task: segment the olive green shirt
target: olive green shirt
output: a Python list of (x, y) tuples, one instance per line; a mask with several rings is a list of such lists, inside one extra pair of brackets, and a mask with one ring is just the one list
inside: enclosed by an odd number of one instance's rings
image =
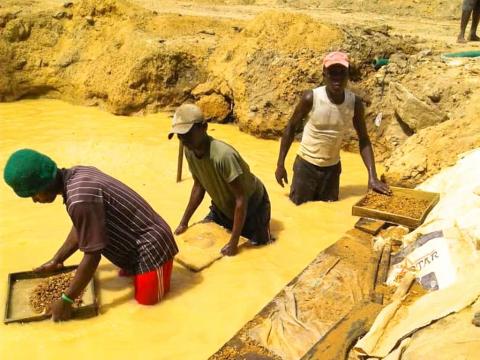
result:
[(260, 199), (263, 195), (264, 187), (260, 180), (251, 173), (248, 165), (233, 147), (219, 140), (209, 137), (210, 144), (208, 152), (201, 158), (197, 158), (193, 151), (185, 148), (185, 153), (189, 168), (194, 178), (196, 178), (209, 195), (214, 203), (224, 215), (233, 220), (235, 207), (235, 197), (229, 186), (231, 182), (238, 178), (248, 200)]

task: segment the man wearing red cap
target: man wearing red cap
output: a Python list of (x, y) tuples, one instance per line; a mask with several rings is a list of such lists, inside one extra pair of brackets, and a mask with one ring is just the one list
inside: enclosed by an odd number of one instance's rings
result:
[(277, 182), (283, 187), (284, 183), (288, 183), (287, 174), (284, 164), (288, 151), (293, 141), (295, 133), (305, 118), (307, 121), (304, 128), (301, 144), (293, 168), (294, 173), (290, 193), (290, 198), (297, 206), (308, 201), (337, 201), (339, 194), (339, 179), (341, 171), (340, 152), (343, 136), (352, 122), (358, 135), (361, 155), (367, 168), (369, 177), (368, 186), (372, 190), (386, 194), (390, 193), (388, 186), (379, 180), (376, 173), (373, 151), (364, 120), (364, 106), (361, 98), (346, 89), (349, 73), (349, 62), (347, 54), (340, 52), (333, 52), (326, 55), (323, 62), (323, 74), (325, 85), (305, 92), (298, 103), (282, 137), (279, 155), (275, 174)]

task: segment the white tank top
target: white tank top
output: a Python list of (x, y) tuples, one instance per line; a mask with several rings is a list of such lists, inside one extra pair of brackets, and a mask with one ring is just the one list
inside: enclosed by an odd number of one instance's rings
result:
[(346, 89), (344, 103), (337, 105), (331, 102), (328, 97), (326, 91), (326, 87), (322, 86), (313, 90), (313, 101), (312, 108), (308, 116), (304, 129), (301, 143), (299, 148), (298, 155), (306, 161), (317, 166), (325, 167), (337, 164), (340, 160), (340, 150), (344, 134), (352, 124), (355, 106), (355, 94)]

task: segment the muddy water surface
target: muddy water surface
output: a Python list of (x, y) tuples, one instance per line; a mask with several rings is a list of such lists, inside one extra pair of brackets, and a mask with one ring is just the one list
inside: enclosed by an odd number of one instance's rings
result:
[[(210, 125), (210, 134), (235, 146), (250, 165), (254, 173), (265, 183), (272, 201), (272, 231), (277, 240), (274, 244), (258, 249), (245, 249), (236, 257), (223, 259), (199, 274), (192, 273), (175, 264), (171, 292), (162, 303), (152, 307), (136, 305), (130, 278), (117, 278), (117, 269), (103, 259), (97, 274), (100, 284), (102, 314), (94, 319), (55, 324), (50, 321), (20, 325), (0, 325), (0, 359), (82, 359), (92, 356), (97, 359), (205, 359), (214, 352), (263, 307), (287, 283), (296, 275), (323, 249), (331, 244), (355, 223), (355, 218), (350, 216), (351, 206), (365, 190), (366, 172), (359, 155), (342, 154), (341, 202), (333, 203), (312, 203), (296, 207), (288, 200), (287, 190), (276, 185), (274, 174), (279, 142), (256, 139), (238, 131), (236, 127), (227, 125)], [(93, 165), (133, 187), (175, 228), (184, 210), (192, 183), (188, 169), (184, 165), (184, 181), (175, 183), (178, 141), (166, 139), (170, 123), (167, 113), (140, 117), (117, 117), (97, 109), (75, 106), (55, 100), (27, 100), (14, 103), (0, 104), (0, 163), (2, 170), (10, 153), (19, 148), (29, 147), (50, 155), (60, 166)], [(17, 198), (2, 180), (0, 187), (0, 308), (5, 304), (7, 273), (28, 270), (49, 259), (62, 243), (71, 224), (60, 197), (51, 205), (34, 204), (30, 199)], [(207, 213), (208, 205), (206, 199), (191, 221), (199, 220)], [(287, 169), (291, 169), (296, 149), (294, 144), (288, 159)], [(81, 258), (77, 253), (65, 264), (77, 264)]]

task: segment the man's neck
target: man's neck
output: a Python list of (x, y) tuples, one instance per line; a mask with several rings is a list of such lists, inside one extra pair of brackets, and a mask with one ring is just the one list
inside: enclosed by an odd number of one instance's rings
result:
[(56, 176), (55, 182), (55, 186), (54, 191), (55, 191), (57, 195), (63, 194), (64, 188), (64, 170), (66, 169), (59, 169)]
[(345, 98), (345, 90), (344, 90), (340, 93), (334, 93), (329, 90), (327, 86), (326, 90), (327, 96), (331, 102), (337, 105), (341, 104), (344, 102)]
[(194, 149), (194, 153), (197, 158), (202, 158), (209, 152), (210, 140), (209, 136), (205, 136), (199, 148), (198, 149)]

